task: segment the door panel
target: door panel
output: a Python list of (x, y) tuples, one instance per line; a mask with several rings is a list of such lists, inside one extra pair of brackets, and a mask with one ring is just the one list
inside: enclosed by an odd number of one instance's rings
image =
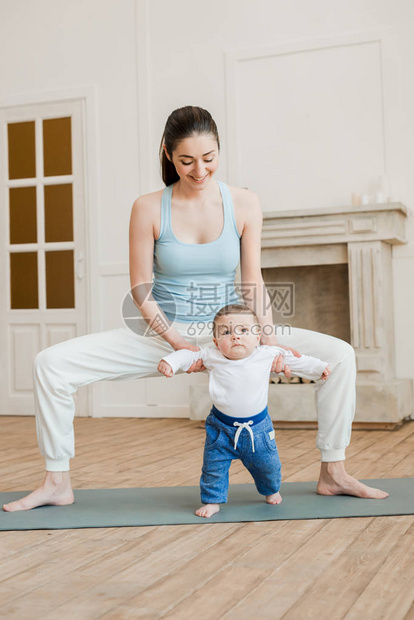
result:
[[(1, 294), (0, 359), (4, 370), (0, 395), (0, 414), (7, 415), (17, 414), (26, 415), (34, 413), (32, 374), (33, 359), (38, 351), (60, 342), (86, 333), (86, 278), (75, 275), (75, 264), (86, 261), (83, 138), (81, 100), (0, 109), (0, 189), (5, 205), (0, 214)], [(87, 414), (87, 393), (84, 389), (78, 396), (78, 414)]]
[(12, 325), (9, 326), (12, 346), (11, 349), (14, 354), (11, 361), (13, 365), (12, 386), (12, 395), (17, 396), (22, 392), (30, 392), (32, 389), (32, 368), (33, 358), (40, 349), (40, 327), (38, 324)]

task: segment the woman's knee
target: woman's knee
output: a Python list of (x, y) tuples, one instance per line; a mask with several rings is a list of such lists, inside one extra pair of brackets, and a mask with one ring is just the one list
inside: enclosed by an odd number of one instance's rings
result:
[(41, 351), (35, 356), (33, 366), (35, 376), (38, 376), (48, 372), (49, 371), (58, 369), (61, 357), (56, 351), (55, 347), (53, 346)]
[(355, 351), (351, 344), (343, 340), (338, 340), (341, 344), (341, 353), (344, 358), (348, 358), (352, 360), (355, 360)]
[(338, 362), (343, 362), (355, 365), (355, 351), (351, 344), (343, 340), (336, 338), (332, 338), (333, 346), (333, 352), (332, 350), (334, 360)]

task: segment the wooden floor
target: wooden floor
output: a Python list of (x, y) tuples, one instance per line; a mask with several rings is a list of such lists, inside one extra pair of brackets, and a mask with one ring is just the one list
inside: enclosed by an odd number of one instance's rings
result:
[[(0, 616), (7, 619), (78, 620), (101, 618), (108, 620), (140, 618), (252, 620), (258, 618), (297, 620), (302, 618), (322, 620), (347, 619), (375, 620), (382, 618), (414, 620), (414, 516), (390, 517), (150, 527), (18, 532), (0, 532)], [(83, 419), (76, 419), (77, 455), (72, 467), (74, 488), (180, 485), (198, 485), (204, 433), (201, 423), (184, 420)], [(395, 431), (356, 431), (347, 454), (349, 472), (361, 478), (414, 477), (414, 421)], [(0, 418), (0, 466), (2, 491), (31, 489), (41, 481), (42, 461), (38, 454), (33, 418)], [(277, 441), (283, 467), (284, 481), (316, 480), (319, 466), (314, 431), (277, 431)], [(231, 483), (250, 482), (249, 475), (235, 462), (231, 472)]]

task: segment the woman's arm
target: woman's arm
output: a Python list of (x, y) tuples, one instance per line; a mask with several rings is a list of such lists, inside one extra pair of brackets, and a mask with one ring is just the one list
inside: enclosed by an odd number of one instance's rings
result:
[(245, 304), (252, 308), (256, 313), (260, 323), (262, 331), (261, 344), (276, 345), (277, 339), (274, 330), (271, 303), (261, 273), (261, 247), (262, 213), (259, 200), (256, 194), (249, 190), (245, 190), (241, 195), (242, 201), (241, 205), (244, 223), (241, 241), (241, 276), (242, 292)]
[(129, 259), (131, 291), (134, 301), (148, 325), (175, 349), (187, 348), (196, 352), (199, 348), (189, 343), (171, 326), (169, 321), (151, 294), (153, 270), (154, 236), (154, 216), (156, 204), (161, 200), (160, 191), (152, 194), (148, 194), (137, 199), (132, 208), (129, 232)]
[[(242, 190), (240, 203), (244, 223), (241, 240), (241, 278), (242, 292), (245, 304), (254, 310), (260, 322), (262, 332), (261, 345), (277, 345), (277, 337), (274, 328), (271, 303), (264, 283), (261, 271), (261, 236), (263, 217), (259, 199), (255, 193), (249, 190)], [(283, 368), (283, 355), (275, 359), (272, 368), (272, 372), (281, 372)], [(285, 365), (285, 375), (290, 377), (290, 369)], [(293, 349), (288, 348), (295, 356), (300, 357), (299, 353)]]

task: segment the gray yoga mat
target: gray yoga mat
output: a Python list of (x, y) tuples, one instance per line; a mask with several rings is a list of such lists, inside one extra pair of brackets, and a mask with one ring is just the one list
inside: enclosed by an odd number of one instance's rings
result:
[[(64, 507), (46, 506), (29, 511), (12, 513), (0, 512), (0, 530), (68, 529), (98, 527), (110, 527), (237, 522), (355, 517), (414, 514), (414, 478), (376, 479), (362, 481), (372, 486), (380, 488), (391, 494), (386, 500), (361, 499), (348, 496), (321, 496), (316, 494), (316, 482), (304, 482), (282, 483), (281, 492), (284, 501), (278, 506), (267, 505), (252, 484), (230, 485), (228, 503), (222, 506), (219, 513), (208, 519), (195, 516), (193, 511), (200, 506), (199, 486), (75, 490), (75, 503)], [(24, 496), (26, 492), (2, 492), (0, 496), (1, 505)]]

